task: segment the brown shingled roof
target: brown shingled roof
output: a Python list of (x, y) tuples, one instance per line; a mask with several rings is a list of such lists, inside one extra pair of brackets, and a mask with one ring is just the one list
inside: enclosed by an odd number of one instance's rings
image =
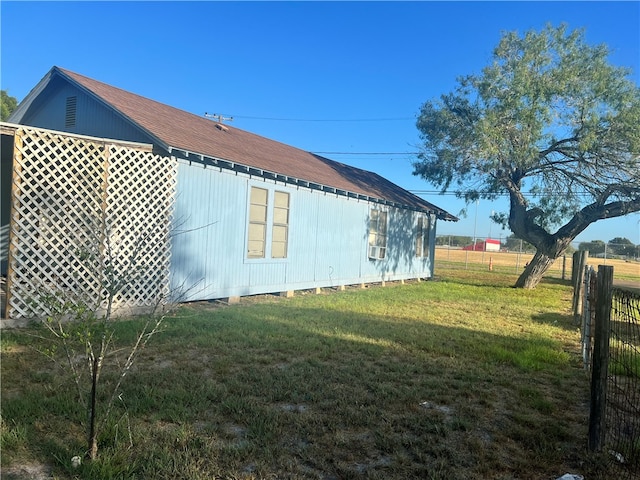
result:
[(381, 199), (413, 209), (431, 211), (446, 220), (458, 220), (454, 216), (374, 173), (346, 165), (258, 135), (227, 125), (221, 129), (216, 122), (137, 95), (55, 66), (53, 72), (58, 73), (87, 90), (163, 143), (165, 147), (190, 152), (247, 166), (358, 194)]

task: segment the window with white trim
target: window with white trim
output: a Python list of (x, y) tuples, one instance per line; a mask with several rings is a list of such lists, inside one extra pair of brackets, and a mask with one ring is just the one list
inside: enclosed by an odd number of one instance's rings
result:
[(247, 258), (252, 259), (268, 258), (281, 259), (287, 258), (288, 248), (289, 214), (290, 200), (289, 193), (280, 191), (270, 192), (269, 190), (257, 187), (251, 187), (250, 192), (248, 222)]
[(264, 258), (266, 249), (267, 218), (268, 202), (268, 190), (255, 187), (251, 187), (250, 199), (247, 255), (248, 258)]
[(420, 257), (429, 258), (429, 244), (430, 222), (430, 217), (426, 215), (419, 215), (417, 218), (416, 234), (415, 251), (416, 257)]
[(369, 253), (368, 255), (370, 259), (384, 259), (386, 255), (387, 239), (387, 212), (382, 210), (370, 209), (369, 228)]
[(278, 191), (274, 191), (274, 198), (273, 220), (272, 229), (272, 235), (271, 258), (287, 258), (289, 215), (289, 193)]

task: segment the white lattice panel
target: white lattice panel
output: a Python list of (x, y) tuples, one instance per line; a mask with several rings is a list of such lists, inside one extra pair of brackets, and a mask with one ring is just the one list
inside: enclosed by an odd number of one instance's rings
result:
[[(176, 163), (167, 158), (115, 145), (109, 145), (109, 163), (108, 182), (106, 192), (106, 208), (107, 228), (110, 234), (110, 247), (113, 253), (110, 257), (116, 262), (115, 269), (118, 273), (133, 268), (128, 287), (121, 292), (116, 299), (118, 303), (130, 306), (151, 306), (159, 297), (166, 298), (169, 292), (170, 245), (169, 241), (176, 183)], [(135, 255), (136, 261), (130, 261)]]
[[(43, 316), (46, 312), (42, 299), (42, 291), (58, 291), (96, 301), (104, 300), (105, 265), (111, 265), (116, 273), (122, 274), (126, 268), (135, 267), (125, 289), (116, 298), (115, 306), (134, 308), (152, 305), (159, 296), (168, 294), (170, 253), (169, 234), (175, 192), (176, 166), (169, 159), (124, 146), (40, 130), (20, 128), (15, 135), (13, 185), (8, 277), (8, 318)], [(130, 261), (135, 253), (135, 262)]]

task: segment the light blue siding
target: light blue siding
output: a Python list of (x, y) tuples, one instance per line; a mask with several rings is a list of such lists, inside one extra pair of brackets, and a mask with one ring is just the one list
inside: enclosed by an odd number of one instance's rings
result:
[[(433, 246), (435, 239), (435, 218), (430, 223), (430, 258), (415, 257), (415, 229), (417, 213), (334, 194), (286, 184), (234, 172), (180, 161), (178, 172), (178, 186), (172, 256), (173, 287), (196, 285), (189, 294), (188, 300), (201, 300), (321, 287), (325, 287), (415, 278), (432, 277)], [(274, 191), (286, 191), (290, 196), (288, 255), (285, 259), (248, 259), (246, 255), (249, 193), (252, 186), (267, 189), (272, 200)], [(371, 207), (386, 209), (389, 213), (387, 252), (385, 260), (368, 259), (368, 222)], [(270, 252), (268, 228), (266, 251)]]

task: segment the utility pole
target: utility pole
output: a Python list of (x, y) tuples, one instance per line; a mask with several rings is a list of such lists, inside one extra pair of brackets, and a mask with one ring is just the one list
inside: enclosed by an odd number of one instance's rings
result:
[(478, 208), (479, 200), (476, 200), (475, 218), (474, 223), (474, 227), (473, 246), (473, 251), (476, 251), (476, 238), (477, 222)]

